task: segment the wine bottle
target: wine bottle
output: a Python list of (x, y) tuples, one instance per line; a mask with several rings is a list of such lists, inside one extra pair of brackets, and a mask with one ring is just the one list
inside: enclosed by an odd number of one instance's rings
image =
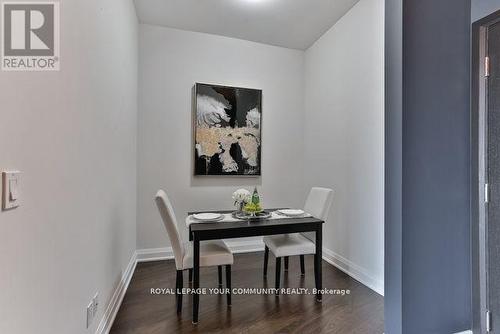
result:
[(253, 192), (252, 199), (252, 204), (253, 204), (257, 207), (260, 203), (260, 198), (256, 187), (255, 187)]

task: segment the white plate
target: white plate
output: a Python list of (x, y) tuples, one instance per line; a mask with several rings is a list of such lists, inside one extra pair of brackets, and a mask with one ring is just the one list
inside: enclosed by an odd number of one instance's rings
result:
[(223, 218), (222, 214), (218, 213), (197, 213), (199, 214), (194, 214), (193, 217), (194, 219), (202, 221), (212, 221), (219, 220)]
[(284, 215), (289, 216), (298, 216), (303, 215), (306, 213), (302, 210), (298, 209), (281, 209), (283, 210), (278, 210), (278, 212)]

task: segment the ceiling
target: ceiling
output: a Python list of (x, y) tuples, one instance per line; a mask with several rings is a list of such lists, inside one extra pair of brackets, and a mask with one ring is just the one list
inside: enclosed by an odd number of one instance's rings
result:
[(225, 36), (290, 48), (304, 50), (311, 46), (319, 37), (331, 27), (351, 8), (360, 0), (134, 0), (139, 21), (143, 23)]

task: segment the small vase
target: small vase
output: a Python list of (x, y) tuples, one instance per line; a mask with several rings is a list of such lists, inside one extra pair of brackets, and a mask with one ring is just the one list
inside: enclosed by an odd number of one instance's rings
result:
[(243, 214), (243, 211), (244, 203), (242, 202), (238, 203), (237, 204), (237, 212), (241, 214), (242, 212)]

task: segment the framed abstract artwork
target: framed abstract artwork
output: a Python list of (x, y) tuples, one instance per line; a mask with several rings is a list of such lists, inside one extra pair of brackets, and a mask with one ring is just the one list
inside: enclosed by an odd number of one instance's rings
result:
[(261, 154), (262, 142), (261, 137), (262, 115), (262, 91), (257, 89), (224, 86), (209, 84), (195, 83), (194, 125), (194, 175), (199, 176), (205, 175), (220, 176), (261, 176)]

